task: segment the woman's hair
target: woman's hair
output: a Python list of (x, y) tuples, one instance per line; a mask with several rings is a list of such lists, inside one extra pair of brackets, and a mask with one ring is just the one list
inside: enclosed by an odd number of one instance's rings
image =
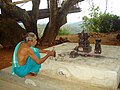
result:
[(32, 32), (30, 32), (26, 34), (24, 40), (25, 42), (32, 41), (36, 35)]

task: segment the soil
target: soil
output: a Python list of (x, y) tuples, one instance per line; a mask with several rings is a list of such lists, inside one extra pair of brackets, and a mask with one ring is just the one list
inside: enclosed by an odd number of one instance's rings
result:
[[(120, 32), (113, 32), (111, 33), (106, 33), (108, 34), (100, 33), (89, 33), (90, 37), (89, 38), (90, 44), (95, 44), (95, 39), (100, 38), (101, 40), (101, 45), (109, 45), (120, 46), (120, 40), (117, 38), (116, 38), (118, 34), (119, 33), (120, 33)], [(13, 52), (14, 50), (14, 48), (1, 48), (0, 51), (0, 69), (1, 69), (11, 66)], [(77, 43), (78, 41), (78, 35), (63, 35), (61, 36), (57, 36), (56, 40), (54, 44), (54, 45), (62, 43), (69, 41), (70, 42)], [(50, 47), (48, 46), (43, 47), (45, 46), (41, 47), (42, 48), (43, 48)], [(40, 48), (39, 45), (38, 47)]]

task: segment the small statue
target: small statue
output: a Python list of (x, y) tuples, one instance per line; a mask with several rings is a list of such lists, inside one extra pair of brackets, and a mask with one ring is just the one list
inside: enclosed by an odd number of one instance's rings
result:
[(96, 54), (101, 54), (102, 49), (101, 51), (101, 46), (100, 42), (101, 44), (101, 39), (96, 39), (96, 42), (94, 52)]
[(78, 46), (75, 47), (73, 51), (70, 52), (70, 57), (73, 58), (80, 56), (78, 55), (83, 55), (83, 56), (87, 55), (88, 57), (88, 52), (89, 54), (92, 50), (92, 46), (91, 48), (90, 43), (88, 39), (89, 37), (88, 33), (84, 32), (84, 30), (80, 33), (78, 33), (78, 39), (79, 37)]
[(82, 33), (80, 33), (78, 34), (79, 38), (79, 42), (77, 43), (79, 43), (79, 47), (83, 48), (83, 52), (89, 53), (90, 51), (91, 53), (92, 47), (91, 48), (90, 43), (88, 39), (89, 37), (88, 33), (85, 33), (83, 29)]

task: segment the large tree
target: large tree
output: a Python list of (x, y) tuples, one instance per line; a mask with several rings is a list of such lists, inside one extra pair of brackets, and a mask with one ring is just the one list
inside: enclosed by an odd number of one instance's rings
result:
[[(32, 2), (32, 9), (30, 13), (29, 13), (25, 10), (17, 6), (10, 0), (0, 0), (0, 7), (2, 12), (0, 20), (0, 43), (4, 46), (6, 46), (5, 42), (9, 43), (7, 45), (13, 46), (17, 44), (21, 39), (23, 34), (31, 31), (37, 34), (37, 23), (38, 17), (40, 13), (39, 10), (40, 0), (31, 0)], [(59, 29), (62, 25), (66, 23), (66, 17), (68, 13), (69, 10), (77, 3), (84, 0), (66, 0), (60, 9), (58, 9), (58, 5), (56, 0), (50, 0), (49, 2), (50, 6), (49, 10), (50, 14), (49, 21), (44, 31), (43, 35), (41, 39), (41, 43), (42, 45), (47, 43), (48, 44), (52, 44), (56, 37), (58, 33)], [(17, 22), (16, 19), (18, 20), (18, 19), (24, 24), (25, 28), (26, 29), (21, 28)], [(9, 32), (11, 33), (6, 33)]]

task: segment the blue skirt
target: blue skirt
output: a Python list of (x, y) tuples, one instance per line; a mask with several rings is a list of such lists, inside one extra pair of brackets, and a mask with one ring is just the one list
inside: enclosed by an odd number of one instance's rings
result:
[[(40, 67), (41, 69), (41, 64), (38, 64), (33, 60), (29, 57), (28, 58), (25, 65), (17, 67), (14, 67), (14, 73), (20, 77), (23, 77), (32, 72), (32, 73), (37, 74), (38, 74)], [(39, 52), (34, 52), (34, 53), (40, 60), (40, 56)]]

